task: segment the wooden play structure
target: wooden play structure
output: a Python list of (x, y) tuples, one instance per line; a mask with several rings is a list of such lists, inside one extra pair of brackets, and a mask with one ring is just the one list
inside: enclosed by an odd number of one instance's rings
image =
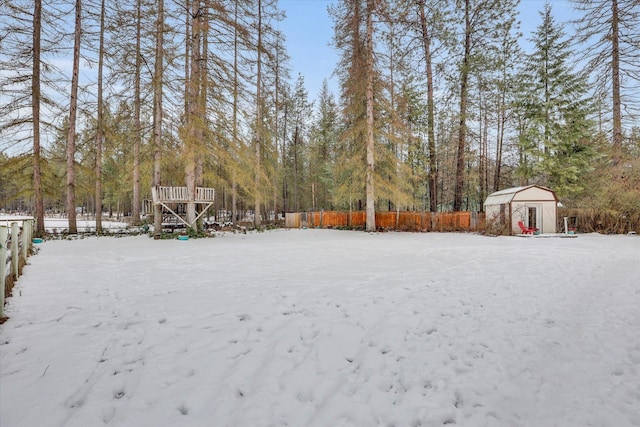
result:
[[(176, 219), (188, 227), (193, 227), (196, 223), (207, 211), (212, 206), (215, 201), (215, 190), (211, 188), (196, 187), (195, 196), (194, 200), (189, 200), (187, 187), (156, 186), (152, 188), (152, 197), (153, 205), (161, 205), (163, 209), (168, 212)], [(202, 205), (202, 208), (196, 217), (190, 222), (187, 221), (184, 206), (190, 204)]]

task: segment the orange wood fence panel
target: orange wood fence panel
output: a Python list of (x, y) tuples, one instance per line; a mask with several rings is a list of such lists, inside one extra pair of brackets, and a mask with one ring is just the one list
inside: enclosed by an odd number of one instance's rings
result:
[(396, 212), (377, 212), (375, 216), (376, 229), (396, 229), (396, 219), (397, 215)]
[(366, 212), (364, 211), (355, 211), (348, 214), (350, 217), (349, 226), (355, 228), (364, 228), (366, 225)]
[(339, 227), (342, 228), (348, 226), (348, 212), (328, 211), (323, 212), (323, 227), (331, 228), (335, 228)]
[[(380, 230), (421, 231), (474, 231), (483, 230), (485, 223), (485, 213), (465, 212), (413, 212), (403, 211), (401, 212), (376, 212), (376, 228)], [(289, 228), (300, 228), (304, 227), (317, 228), (364, 228), (366, 224), (366, 211), (322, 211), (318, 212), (285, 213), (285, 225)]]
[(400, 212), (396, 228), (401, 231), (428, 231), (430, 228), (431, 214), (428, 212)]

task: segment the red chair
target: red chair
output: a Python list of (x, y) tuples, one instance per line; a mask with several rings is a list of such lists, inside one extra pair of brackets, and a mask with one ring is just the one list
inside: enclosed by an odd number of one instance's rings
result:
[(538, 229), (534, 227), (526, 227), (522, 221), (519, 221), (518, 224), (523, 234), (532, 234), (532, 235), (538, 231)]

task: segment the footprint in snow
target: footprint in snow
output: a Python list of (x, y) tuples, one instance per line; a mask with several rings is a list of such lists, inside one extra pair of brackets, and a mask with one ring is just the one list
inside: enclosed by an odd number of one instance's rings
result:
[(624, 370), (621, 368), (617, 368), (611, 373), (615, 376), (622, 376), (624, 374)]
[(103, 416), (102, 418), (104, 423), (107, 424), (112, 420), (115, 415), (116, 411), (114, 407), (109, 407), (111, 408), (108, 408), (103, 411)]

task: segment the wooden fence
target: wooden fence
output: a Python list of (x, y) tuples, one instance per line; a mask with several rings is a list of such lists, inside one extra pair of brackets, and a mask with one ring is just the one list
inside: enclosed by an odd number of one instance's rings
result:
[(0, 319), (4, 318), (4, 309), (5, 297), (11, 296), (12, 289), (14, 284), (20, 275), (32, 248), (32, 243), (34, 224), (34, 219), (11, 219), (6, 221), (6, 224), (0, 224)]
[[(402, 211), (400, 212), (376, 212), (376, 229), (381, 230), (416, 231), (426, 232), (431, 231), (478, 231), (484, 229), (485, 221), (484, 213), (468, 212), (418, 212)], [(285, 227), (290, 228), (341, 228), (364, 229), (366, 224), (366, 211), (347, 212), (343, 211), (321, 211), (315, 212), (285, 213)]]
[(568, 226), (574, 228), (580, 233), (585, 233), (596, 232), (604, 234), (615, 234), (640, 233), (640, 212), (626, 213), (622, 213), (610, 210), (595, 209), (558, 208), (558, 230), (564, 229), (563, 218), (568, 217)]

